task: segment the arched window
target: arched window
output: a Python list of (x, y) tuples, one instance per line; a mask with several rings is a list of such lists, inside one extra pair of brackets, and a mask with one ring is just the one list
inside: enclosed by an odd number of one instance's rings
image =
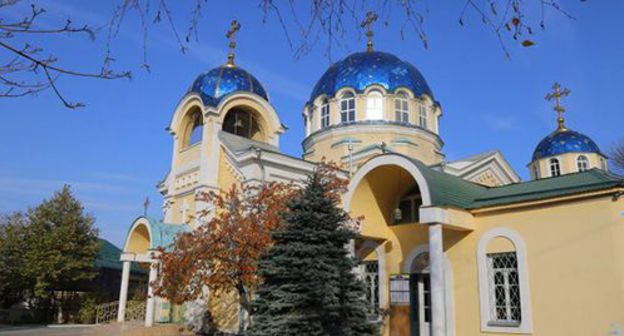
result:
[(260, 134), (260, 128), (257, 120), (253, 113), (243, 108), (234, 107), (228, 111), (223, 123), (223, 130), (226, 132), (250, 139), (253, 139)]
[(423, 104), (419, 104), (419, 126), (424, 129), (427, 129), (427, 115), (426, 106)]
[(399, 204), (397, 209), (400, 210), (400, 216), (397, 214), (393, 214), (393, 219), (392, 224), (415, 223), (419, 222), (419, 210), (422, 203), (422, 198), (418, 186), (405, 195), (399, 200)]
[(191, 114), (190, 119), (189, 129), (188, 136), (186, 143), (187, 147), (201, 142), (203, 134), (203, 122), (201, 112), (196, 111)]
[(557, 158), (554, 158), (550, 159), (549, 163), (551, 175), (553, 177), (560, 176), (561, 174), (560, 163), (558, 159)]
[(366, 119), (369, 120), (378, 120), (383, 119), (383, 96), (380, 92), (375, 90), (370, 92), (367, 96), (367, 100)]
[(479, 241), (477, 255), (479, 282), (481, 322), (481, 332), (493, 332), (530, 333), (532, 329), (530, 295), (527, 272), (526, 249), (520, 235), (514, 231), (506, 228), (495, 228), (485, 233)]
[(330, 117), (329, 104), (327, 99), (323, 99), (321, 107), (321, 128), (325, 128), (329, 126), (330, 124)]
[(404, 92), (400, 92), (396, 95), (395, 102), (395, 117), (397, 122), (402, 123), (409, 123), (409, 111), (408, 96)]
[(587, 157), (583, 155), (580, 155), (577, 159), (577, 167), (579, 172), (581, 172), (585, 171), (589, 169), (589, 161)]
[(340, 104), (341, 118), (341, 123), (349, 123), (355, 121), (355, 98), (352, 92), (347, 92), (342, 95)]

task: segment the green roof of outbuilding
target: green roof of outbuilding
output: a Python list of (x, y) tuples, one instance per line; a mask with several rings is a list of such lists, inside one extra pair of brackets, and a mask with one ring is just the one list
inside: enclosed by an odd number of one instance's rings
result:
[(624, 187), (624, 178), (598, 169), (593, 169), (583, 172), (563, 175), (558, 177), (546, 178), (531, 181), (512, 184), (497, 187), (487, 188), (487, 192), (482, 194), (474, 200), (470, 208), (481, 208), (485, 207), (511, 204), (521, 202), (541, 200), (556, 197), (567, 196), (582, 193), (614, 188), (615, 187)]
[(624, 178), (598, 169), (593, 169), (583, 172), (564, 175), (558, 177), (546, 178), (494, 187), (487, 187), (434, 169), (415, 159), (410, 159), (420, 171), (427, 182), (431, 198), (431, 206), (447, 206), (465, 209), (475, 209), (487, 207), (505, 205), (522, 202), (534, 201), (595, 191), (617, 187), (624, 187)]
[[(104, 239), (99, 239), (100, 247), (98, 254), (96, 258), (95, 263), (96, 268), (100, 269), (105, 268), (118, 270), (122, 270), (122, 263), (120, 260), (122, 250), (110, 242)], [(131, 263), (131, 272), (142, 273), (147, 273), (147, 271), (143, 269), (136, 263)]]

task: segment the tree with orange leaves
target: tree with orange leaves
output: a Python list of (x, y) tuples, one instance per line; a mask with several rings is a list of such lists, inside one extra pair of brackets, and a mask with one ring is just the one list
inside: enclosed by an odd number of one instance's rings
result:
[[(261, 256), (272, 244), (271, 233), (279, 227), (288, 203), (297, 194), (297, 189), (293, 184), (277, 183), (267, 183), (253, 186), (248, 184), (234, 185), (227, 191), (204, 193), (198, 194), (196, 201), (211, 204), (211, 209), (202, 212), (199, 216), (201, 225), (192, 232), (181, 234), (170, 249), (161, 249), (159, 254), (162, 270), (156, 284), (156, 295), (166, 298), (177, 304), (201, 298), (205, 287), (214, 293), (237, 292), (241, 309), (250, 314), (252, 296), (262, 279), (258, 275), (258, 262)], [(340, 193), (345, 190), (347, 181), (336, 165), (329, 163), (322, 163), (316, 169), (326, 187), (328, 197), (338, 200)], [(242, 313), (239, 322), (239, 330), (244, 331), (245, 323)]]

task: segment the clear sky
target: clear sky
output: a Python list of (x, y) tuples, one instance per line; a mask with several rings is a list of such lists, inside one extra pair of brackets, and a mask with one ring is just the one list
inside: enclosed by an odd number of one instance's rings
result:
[[(301, 58), (296, 60), (275, 17), (269, 17), (267, 23), (262, 23), (262, 13), (252, 0), (210, 2), (200, 25), (200, 40), (185, 54), (180, 53), (173, 36), (163, 26), (151, 30), (148, 48), (151, 74), (138, 70), (143, 55), (141, 31), (132, 16), (123, 27), (113, 45), (119, 67), (136, 69), (133, 81), (108, 81), (89, 79), (63, 79), (59, 84), (67, 98), (88, 104), (81, 110), (68, 110), (49, 92), (21, 99), (0, 99), (0, 211), (5, 213), (35, 205), (66, 183), (70, 184), (89, 212), (95, 216), (103, 237), (121, 246), (132, 220), (143, 212), (143, 200), (147, 195), (152, 200), (148, 214), (160, 218), (162, 201), (155, 187), (169, 169), (172, 151), (172, 138), (165, 130), (176, 105), (197, 75), (225, 62), (228, 44), (223, 35), (233, 17), (244, 25), (238, 39), (237, 63), (255, 75), (264, 85), (282, 121), (290, 128), (281, 140), (282, 151), (300, 157), (303, 137), (302, 108), (314, 85), (330, 64), (323, 42)], [(431, 47), (426, 51), (410, 30), (403, 41), (392, 21), (388, 27), (377, 26), (375, 40), (376, 49), (392, 53), (414, 64), (423, 74), (443, 108), (440, 133), (445, 143), (444, 151), (449, 161), (497, 148), (525, 180), (528, 176), (527, 164), (537, 143), (556, 127), (555, 114), (544, 97), (556, 80), (573, 91), (566, 100), (568, 127), (590, 135), (605, 152), (623, 136), (624, 117), (620, 97), (624, 89), (624, 33), (620, 24), (624, 1), (581, 2), (570, 0), (568, 10), (577, 18), (573, 21), (554, 13), (547, 14), (547, 30), (535, 38), (537, 44), (531, 48), (520, 48), (508, 40), (512, 59), (505, 58), (495, 37), (474, 15), (469, 16), (464, 27), (457, 24), (462, 1), (430, 2), (425, 24)], [(109, 1), (37, 1), (49, 9), (43, 24), (51, 24), (69, 15), (77, 23), (103, 24), (110, 17), (112, 9)], [(60, 56), (64, 65), (97, 69), (103, 50), (102, 35), (95, 42), (62, 36), (39, 42)], [(361, 35), (353, 34), (345, 38), (346, 49), (334, 48), (333, 61), (364, 48), (366, 44)], [(189, 7), (172, 8), (182, 18), (187, 17)], [(10, 15), (21, 17), (23, 12), (16, 11)]]

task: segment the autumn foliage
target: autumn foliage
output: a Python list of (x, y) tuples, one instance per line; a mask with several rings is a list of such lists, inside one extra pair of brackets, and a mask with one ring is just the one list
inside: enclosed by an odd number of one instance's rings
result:
[[(228, 191), (204, 193), (198, 194), (196, 201), (211, 205), (199, 217), (201, 225), (191, 232), (181, 234), (170, 248), (160, 250), (161, 272), (157, 282), (156, 295), (167, 298), (176, 303), (187, 302), (201, 297), (205, 287), (215, 293), (236, 291), (239, 297), (239, 303), (244, 310), (250, 311), (251, 296), (261, 281), (258, 275), (258, 260), (272, 243), (271, 232), (279, 227), (288, 203), (299, 192), (299, 188), (294, 184), (278, 183), (273, 182), (262, 185), (232, 185)], [(328, 190), (328, 197), (338, 199), (348, 183), (346, 179), (338, 177), (340, 172), (336, 165), (323, 163), (318, 166), (317, 170)]]

